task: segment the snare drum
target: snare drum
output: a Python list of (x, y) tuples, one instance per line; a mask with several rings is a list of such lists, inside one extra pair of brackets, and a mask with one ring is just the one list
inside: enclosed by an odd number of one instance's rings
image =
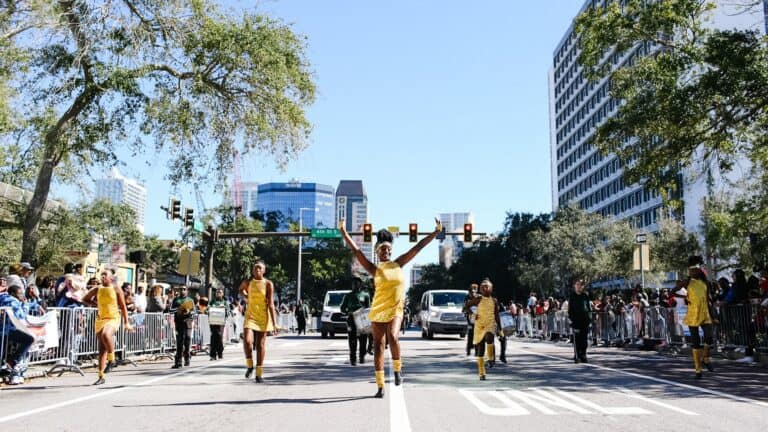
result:
[(358, 334), (370, 334), (372, 331), (372, 325), (369, 320), (368, 315), (370, 311), (370, 308), (360, 308), (352, 313), (354, 322), (357, 329)]
[(509, 336), (515, 334), (515, 321), (514, 317), (510, 314), (506, 312), (499, 313), (502, 329), (502, 331), (505, 336)]
[(208, 319), (209, 325), (225, 325), (226, 312), (225, 308), (212, 307), (208, 309)]

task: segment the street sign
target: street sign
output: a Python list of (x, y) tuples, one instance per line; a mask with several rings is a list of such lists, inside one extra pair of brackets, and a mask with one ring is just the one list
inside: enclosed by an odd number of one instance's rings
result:
[(98, 247), (98, 262), (100, 263), (107, 264), (111, 263), (111, 249), (108, 244), (100, 243)]
[(387, 227), (387, 229), (389, 232), (396, 236), (398, 236), (400, 232), (399, 226), (391, 226)]
[(650, 271), (650, 256), (649, 245), (644, 243), (636, 245), (634, 250), (633, 257), (633, 271)]
[(639, 233), (637, 234), (636, 235), (636, 243), (646, 243), (647, 241), (647, 234), (643, 233)]
[(182, 249), (179, 254), (179, 263), (177, 271), (179, 274), (188, 275), (195, 275), (199, 273), (200, 263), (200, 251), (193, 251), (189, 249)]
[(334, 238), (341, 238), (341, 231), (336, 228), (313, 228), (310, 232), (310, 237), (313, 238), (325, 239)]
[(199, 220), (195, 220), (194, 222), (193, 229), (196, 232), (203, 232), (205, 229), (203, 222)]

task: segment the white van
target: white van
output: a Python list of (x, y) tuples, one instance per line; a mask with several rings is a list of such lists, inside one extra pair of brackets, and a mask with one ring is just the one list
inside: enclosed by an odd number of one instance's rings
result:
[(344, 297), (351, 290), (334, 290), (327, 292), (324, 299), (323, 308), (321, 319), (321, 338), (334, 337), (336, 333), (347, 333), (347, 315), (340, 312), (340, 307)]
[(461, 290), (430, 290), (423, 294), (419, 307), (418, 321), (422, 328), (422, 338), (427, 338), (432, 339), (435, 334), (457, 334), (462, 338), (466, 337), (467, 329), (467, 324), (465, 316), (462, 311), (463, 305), (467, 295), (467, 291)]

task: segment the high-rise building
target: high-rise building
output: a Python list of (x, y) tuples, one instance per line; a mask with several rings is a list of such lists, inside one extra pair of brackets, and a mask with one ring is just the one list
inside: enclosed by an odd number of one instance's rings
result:
[[(344, 220), (346, 230), (350, 232), (361, 232), (363, 223), (368, 222), (368, 202), (366, 193), (361, 180), (341, 180), (336, 191), (336, 226), (340, 220)], [(374, 261), (372, 243), (364, 243), (361, 236), (352, 236), (366, 257), (372, 262)]]
[(258, 185), (257, 210), (265, 213), (275, 211), (279, 211), (287, 219), (285, 224), (279, 228), (284, 231), (288, 229), (287, 220), (297, 222), (301, 219), (303, 227), (308, 228), (324, 227), (331, 228), (335, 226), (334, 197), (334, 190), (332, 186), (313, 183), (302, 183), (296, 180), (285, 183), (268, 183)]
[(257, 204), (258, 192), (258, 188), (259, 184), (256, 182), (241, 182), (240, 187), (240, 202), (242, 205), (242, 214), (246, 216), (250, 216), (251, 212), (258, 210)]
[(96, 199), (106, 199), (116, 204), (124, 204), (133, 209), (136, 215), (136, 225), (138, 230), (143, 233), (144, 229), (145, 211), (147, 198), (146, 189), (144, 185), (133, 179), (126, 178), (120, 174), (117, 168), (113, 168), (108, 177), (102, 179), (96, 180)]
[[(454, 235), (447, 235), (445, 239), (439, 241), (438, 251), (440, 264), (449, 269), (460, 257), (464, 249), (464, 245), (462, 236)], [(460, 212), (458, 213), (441, 213), (439, 216), (441, 223), (445, 228), (447, 232), (462, 232), (465, 223), (474, 223), (474, 218), (471, 212)]]
[[(603, 155), (589, 142), (596, 128), (617, 112), (620, 102), (610, 96), (610, 82), (608, 77), (594, 83), (587, 80), (578, 61), (579, 49), (573, 25), (571, 25), (554, 51), (553, 62), (549, 75), (550, 137), (552, 191), (551, 196), (553, 209), (573, 203), (590, 212), (626, 220), (635, 228), (646, 231), (656, 231), (663, 200), (656, 191), (646, 189), (641, 184), (626, 184), (622, 178), (623, 168), (615, 154)], [(685, 206), (674, 215), (681, 218), (688, 230), (695, 231), (701, 224), (703, 199), (708, 192), (704, 176), (685, 171), (678, 174), (679, 194)], [(756, 28), (754, 14), (737, 14), (734, 2), (719, 0), (710, 25), (720, 28)], [(606, 56), (605, 62), (617, 67), (633, 63), (639, 58), (652, 53), (659, 48), (652, 43), (641, 43), (621, 54), (615, 53)], [(579, 13), (602, 1), (586, 0)], [(720, 185), (724, 183), (716, 174), (711, 180)], [(763, 32), (764, 23), (758, 23), (757, 28)]]

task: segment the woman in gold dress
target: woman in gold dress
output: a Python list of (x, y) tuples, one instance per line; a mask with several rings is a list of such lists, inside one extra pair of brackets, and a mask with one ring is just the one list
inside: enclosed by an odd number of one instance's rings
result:
[(105, 383), (104, 375), (114, 366), (115, 358), (114, 335), (121, 325), (121, 314), (127, 330), (132, 332), (133, 328), (129, 321), (123, 291), (113, 286), (110, 272), (104, 271), (100, 274), (102, 286), (91, 289), (83, 298), (83, 302), (87, 304), (96, 305), (98, 309), (98, 315), (95, 325), (96, 336), (99, 343), (99, 361), (98, 380), (92, 385), (100, 385)]
[(467, 304), (470, 308), (474, 306), (477, 308), (474, 326), (473, 342), (477, 358), (479, 380), (486, 380), (485, 360), (487, 359), (490, 367), (494, 366), (495, 354), (494, 336), (501, 328), (498, 304), (496, 299), (492, 295), (493, 287), (490, 279), (485, 279), (479, 284), (481, 296), (470, 299)]
[(339, 226), (345, 240), (353, 252), (355, 257), (365, 270), (374, 277), (374, 295), (369, 316), (372, 325), (374, 345), (374, 365), (377, 388), (376, 398), (383, 398), (384, 392), (384, 353), (385, 341), (388, 341), (392, 359), (395, 381), (395, 385), (400, 385), (402, 380), (400, 348), (398, 336), (403, 317), (403, 313), (405, 298), (405, 286), (402, 268), (416, 256), (420, 250), (433, 240), (442, 229), (440, 221), (436, 219), (436, 227), (434, 231), (420, 241), (411, 249), (393, 261), (391, 259), (393, 236), (388, 230), (380, 230), (377, 234), (377, 239), (375, 250), (380, 264), (375, 265), (365, 256), (345, 229), (345, 221), (341, 220)]
[[(702, 364), (710, 371), (714, 370), (710, 358), (709, 351), (713, 340), (712, 321), (709, 312), (708, 284), (706, 276), (702, 268), (703, 260), (700, 256), (690, 256), (689, 261), (689, 277), (686, 289), (688, 308), (683, 323), (689, 327), (692, 345), (692, 352), (696, 379), (702, 378)], [(699, 327), (704, 335), (703, 347)]]
[(255, 337), (257, 356), (255, 381), (259, 383), (263, 382), (263, 365), (265, 354), (267, 333), (273, 332), (277, 328), (276, 321), (276, 313), (273, 300), (274, 290), (273, 283), (264, 277), (266, 267), (264, 262), (260, 260), (255, 262), (252, 268), (252, 278), (242, 282), (239, 290), (243, 298), (247, 299), (247, 305), (244, 320), (244, 338), (243, 345), (247, 369), (244, 377), (250, 378), (254, 367), (253, 358), (254, 337)]

